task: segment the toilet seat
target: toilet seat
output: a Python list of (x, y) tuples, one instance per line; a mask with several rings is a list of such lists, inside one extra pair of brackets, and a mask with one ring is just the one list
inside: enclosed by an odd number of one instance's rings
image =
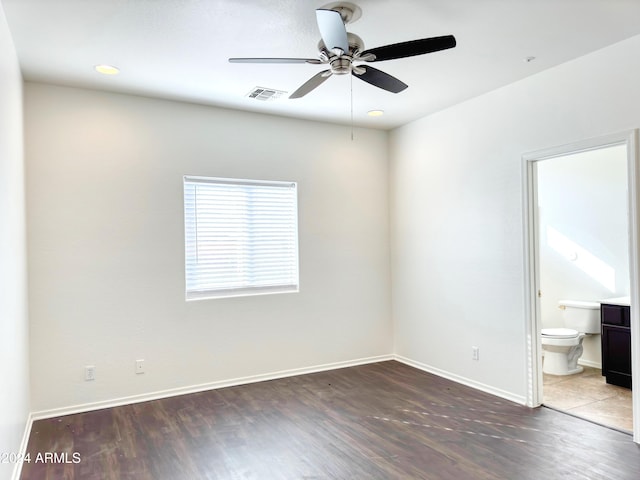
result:
[(567, 328), (550, 328), (541, 330), (541, 335), (546, 338), (553, 339), (570, 339), (579, 337), (579, 332), (575, 330)]

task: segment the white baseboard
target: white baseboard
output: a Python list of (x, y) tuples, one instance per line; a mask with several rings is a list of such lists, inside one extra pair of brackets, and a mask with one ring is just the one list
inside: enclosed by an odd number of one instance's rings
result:
[(153, 400), (235, 386), (313, 373), (385, 361), (394, 360), (394, 354), (378, 356), (320, 365), (280, 371), (207, 383), (124, 397), (54, 409), (31, 412), (31, 423), (36, 420), (80, 413)]
[(400, 362), (421, 370), (431, 373), (444, 378), (496, 396), (525, 406), (527, 404), (525, 396), (514, 395), (513, 393), (498, 389), (452, 373), (436, 368), (408, 358), (397, 355), (394, 355), (394, 359)]
[[(34, 421), (44, 419), (126, 405), (193, 393), (277, 379), (374, 363), (395, 360), (418, 369), (496, 396), (526, 406), (526, 398), (451, 373), (396, 354), (389, 354), (321, 365), (280, 371), (201, 384), (130, 396), (54, 409), (38, 411), (30, 413), (26, 424), (20, 449), (20, 453), (24, 454), (27, 448), (29, 437)], [(22, 469), (22, 464), (16, 464), (11, 480), (19, 480)]]
[[(22, 459), (27, 450), (28, 443), (34, 419), (32, 414), (29, 414), (26, 423), (18, 453)], [(22, 472), (23, 462), (16, 462), (12, 475), (12, 480), (19, 480)]]
[(595, 368), (599, 369), (603, 369), (602, 368), (601, 362), (590, 361), (590, 360), (579, 359), (578, 362), (579, 365)]

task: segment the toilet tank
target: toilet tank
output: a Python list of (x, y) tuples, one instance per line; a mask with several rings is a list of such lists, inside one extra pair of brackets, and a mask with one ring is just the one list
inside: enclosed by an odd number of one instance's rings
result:
[(584, 333), (595, 334), (600, 334), (600, 303), (596, 302), (571, 300), (559, 300), (559, 306), (563, 311), (564, 326)]

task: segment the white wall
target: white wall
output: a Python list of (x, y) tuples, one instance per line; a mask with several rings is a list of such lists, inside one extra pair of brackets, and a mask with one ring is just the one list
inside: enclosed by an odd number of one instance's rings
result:
[[(558, 307), (558, 302), (562, 299), (597, 301), (604, 299), (629, 295), (629, 268), (627, 166), (627, 149), (624, 145), (582, 152), (537, 162), (537, 188), (539, 227), (539, 266), (541, 291), (540, 304), (542, 328), (564, 327), (562, 312)], [(583, 344), (584, 350), (579, 362), (588, 366), (601, 367), (601, 339), (599, 335), (585, 337)]]
[[(387, 132), (357, 129), (352, 143), (350, 128), (110, 93), (26, 83), (25, 98), (33, 411), (42, 411), (275, 372), (388, 355), (392, 350), (392, 325), (390, 319)], [(184, 257), (182, 175), (194, 175), (298, 181), (301, 293), (184, 302)], [(96, 381), (84, 382), (84, 365), (96, 365)], [(134, 359), (146, 359), (146, 374), (134, 375)]]
[[(392, 294), (397, 354), (431, 369), (524, 402), (527, 394), (525, 341), (522, 158), (524, 153), (638, 127), (640, 122), (640, 37), (634, 38), (577, 59), (397, 129), (391, 135)], [(480, 347), (480, 361), (471, 360), (471, 346)]]
[[(16, 55), (1, 4), (0, 7), (0, 380), (0, 453), (19, 452), (30, 408), (29, 403), (28, 328), (27, 309), (25, 220), (23, 141), (22, 124), (22, 80)], [(0, 462), (0, 479), (7, 479), (11, 477), (14, 465)]]

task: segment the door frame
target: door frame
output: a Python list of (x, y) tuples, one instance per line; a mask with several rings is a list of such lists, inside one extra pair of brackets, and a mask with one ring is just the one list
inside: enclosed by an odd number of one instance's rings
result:
[(524, 224), (525, 290), (525, 317), (526, 349), (527, 406), (536, 407), (542, 405), (542, 351), (540, 335), (541, 324), (538, 298), (539, 284), (538, 244), (537, 225), (537, 193), (536, 162), (566, 155), (618, 145), (627, 145), (627, 175), (629, 250), (629, 265), (631, 312), (632, 383), (637, 387), (632, 391), (633, 414), (633, 441), (640, 444), (640, 293), (637, 289), (640, 285), (640, 253), (638, 249), (640, 245), (640, 170), (638, 150), (638, 130), (634, 129), (621, 132), (526, 153), (522, 157), (523, 203)]

